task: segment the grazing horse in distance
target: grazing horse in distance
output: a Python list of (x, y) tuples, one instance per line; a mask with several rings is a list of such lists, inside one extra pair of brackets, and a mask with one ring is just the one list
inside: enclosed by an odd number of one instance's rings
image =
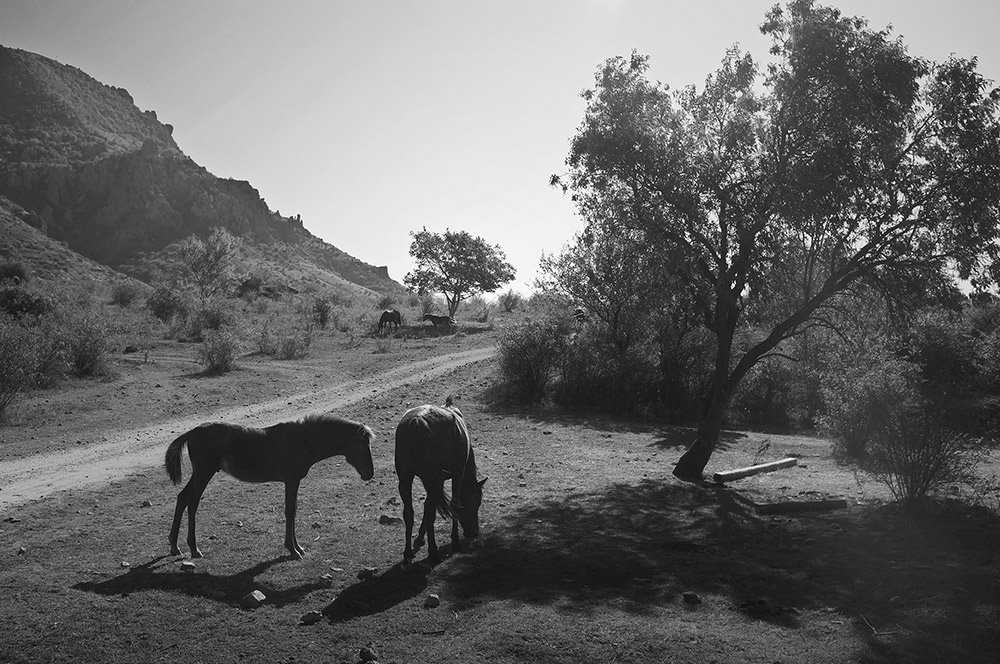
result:
[(193, 558), (202, 557), (195, 536), (196, 513), (203, 493), (210, 480), (220, 470), (242, 481), (256, 483), (282, 481), (285, 486), (285, 547), (296, 560), (305, 554), (296, 537), (295, 522), (299, 484), (314, 463), (336, 455), (343, 455), (365, 481), (370, 480), (374, 474), (371, 446), (374, 435), (370, 428), (360, 423), (328, 414), (309, 415), (300, 421), (280, 423), (263, 429), (224, 423), (203, 424), (181, 435), (169, 445), (165, 455), (165, 468), (174, 485), (181, 482), (181, 449), (187, 444), (193, 474), (178, 495), (169, 538), (172, 555), (181, 555), (177, 543), (182, 515), (186, 508), (188, 515), (188, 544)]
[[(424, 405), (409, 409), (402, 417), (395, 431), (395, 467), (399, 482), (398, 489), (402, 500), (405, 529), (404, 568), (409, 567), (426, 534), (429, 560), (433, 563), (440, 561), (433, 526), (436, 512), (452, 522), (451, 538), (454, 552), (461, 550), (458, 533), (459, 522), (467, 539), (474, 539), (479, 534), (479, 511), (482, 500), (482, 489), (487, 479), (478, 480), (475, 458), (464, 418), (449, 395), (444, 406)], [(422, 520), (416, 540), (411, 547), (414, 513), (412, 502), (412, 484), (415, 477), (419, 477), (426, 491)], [(444, 481), (451, 479), (454, 499), (449, 498), (444, 489)]]
[(380, 318), (378, 325), (378, 331), (382, 332), (384, 328), (387, 329), (394, 325), (397, 331), (401, 324), (401, 313), (397, 310), (393, 309), (391, 310), (384, 310)]
[(448, 315), (437, 315), (426, 313), (423, 317), (422, 321), (431, 321), (436, 329), (441, 326), (448, 328), (455, 324), (455, 319)]

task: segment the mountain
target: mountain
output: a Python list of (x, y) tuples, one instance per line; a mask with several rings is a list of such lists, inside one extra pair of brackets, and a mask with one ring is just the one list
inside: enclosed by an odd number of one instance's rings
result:
[(0, 247), (12, 232), (18, 219), (87, 259), (145, 281), (155, 281), (174, 262), (172, 245), (191, 235), (206, 236), (219, 225), (241, 238), (248, 271), (271, 275), (296, 288), (336, 287), (382, 293), (403, 293), (403, 287), (389, 277), (387, 268), (368, 265), (309, 233), (299, 218), (284, 217), (272, 211), (249, 182), (216, 177), (184, 154), (173, 139), (171, 125), (160, 123), (154, 111), (140, 111), (126, 90), (103, 84), (77, 68), (27, 51), (0, 46), (0, 211)]

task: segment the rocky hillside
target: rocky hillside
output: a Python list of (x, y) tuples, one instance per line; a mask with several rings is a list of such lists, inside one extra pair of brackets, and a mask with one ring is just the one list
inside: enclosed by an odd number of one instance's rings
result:
[(217, 178), (184, 154), (172, 138), (172, 126), (159, 122), (154, 111), (139, 111), (127, 91), (100, 83), (77, 68), (29, 52), (0, 46), (0, 195), (9, 199), (8, 212), (90, 260), (148, 281), (157, 278), (161, 267), (171, 262), (170, 245), (192, 235), (207, 236), (213, 227), (221, 225), (242, 239), (250, 271), (263, 271), (300, 281), (289, 286), (351, 285), (381, 293), (402, 292), (402, 286), (389, 278), (387, 269), (368, 265), (311, 235), (299, 218), (286, 218), (270, 210), (249, 182)]

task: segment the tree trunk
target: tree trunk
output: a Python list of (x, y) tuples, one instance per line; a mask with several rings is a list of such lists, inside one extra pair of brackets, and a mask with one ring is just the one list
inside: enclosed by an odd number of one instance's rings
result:
[(718, 442), (724, 417), (731, 397), (731, 390), (726, 386), (720, 387), (715, 383), (706, 398), (707, 402), (704, 415), (699, 423), (697, 438), (677, 462), (673, 471), (674, 476), (686, 480), (703, 480), (704, 470)]

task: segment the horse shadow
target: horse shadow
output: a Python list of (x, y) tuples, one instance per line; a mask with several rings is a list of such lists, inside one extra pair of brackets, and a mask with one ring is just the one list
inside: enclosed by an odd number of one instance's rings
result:
[[(434, 569), (430, 562), (415, 563), (411, 570), (406, 570), (398, 563), (380, 575), (362, 580), (344, 589), (321, 612), (332, 623), (340, 623), (359, 617), (381, 613), (424, 592), (428, 586), (427, 575)], [(441, 552), (446, 555), (446, 547), (442, 547)]]
[(178, 568), (176, 556), (160, 555), (143, 564), (133, 566), (125, 573), (99, 582), (93, 581), (81, 582), (74, 585), (74, 589), (108, 596), (115, 595), (124, 597), (137, 592), (157, 590), (183, 594), (228, 604), (237, 603), (251, 591), (257, 589), (265, 594), (269, 605), (280, 607), (298, 602), (310, 593), (329, 588), (328, 584), (321, 580), (287, 588), (273, 587), (255, 580), (259, 576), (278, 563), (290, 560), (290, 556), (284, 555), (265, 561), (233, 574), (223, 575), (197, 571), (185, 571)]

